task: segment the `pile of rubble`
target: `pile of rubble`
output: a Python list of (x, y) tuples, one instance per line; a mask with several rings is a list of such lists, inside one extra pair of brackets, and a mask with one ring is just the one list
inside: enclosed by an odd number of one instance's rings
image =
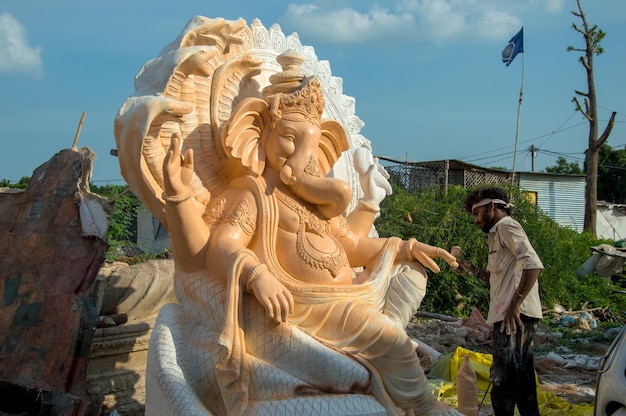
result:
[[(568, 311), (558, 305), (553, 311), (546, 311), (546, 316), (556, 325), (540, 325), (535, 341), (536, 353), (536, 368), (541, 390), (555, 395), (574, 405), (594, 403), (598, 366), (613, 340), (619, 332), (619, 327), (604, 330), (598, 329), (598, 322), (619, 322), (610, 311), (601, 308), (576, 311)], [(429, 313), (418, 312), (407, 328), (407, 332), (419, 345), (417, 351), (427, 374), (431, 365), (460, 347), (484, 354), (490, 354), (491, 329), (479, 311), (475, 309), (467, 319)], [(484, 406), (479, 415), (491, 415), (489, 406)]]

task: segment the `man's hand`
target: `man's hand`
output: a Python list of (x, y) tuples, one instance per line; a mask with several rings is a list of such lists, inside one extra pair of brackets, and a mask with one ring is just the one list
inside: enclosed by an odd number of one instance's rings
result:
[(472, 275), (475, 273), (476, 267), (472, 263), (465, 259), (459, 258), (457, 258), (458, 267), (454, 270), (457, 274), (468, 274)]
[(258, 301), (265, 309), (269, 316), (279, 322), (286, 322), (289, 314), (293, 313), (294, 307), (294, 303), (293, 296), (285, 286), (265, 267), (250, 283), (250, 289)]
[(514, 293), (508, 307), (504, 312), (503, 319), (502, 331), (506, 330), (507, 335), (515, 334), (518, 329), (523, 332), (524, 330), (524, 326), (521, 320), (520, 313), (521, 306), (529, 292), (531, 291), (537, 280), (542, 269), (523, 269), (521, 279), (518, 287)]
[(503, 320), (503, 324), (500, 329), (501, 333), (505, 331), (507, 335), (511, 335), (516, 333), (518, 329), (523, 332), (524, 330), (524, 326), (521, 320), (520, 313), (520, 305), (515, 303), (511, 303), (504, 313)]

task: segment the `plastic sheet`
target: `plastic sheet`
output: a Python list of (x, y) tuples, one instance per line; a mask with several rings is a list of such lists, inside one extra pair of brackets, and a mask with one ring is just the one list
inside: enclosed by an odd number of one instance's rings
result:
[[(491, 401), (488, 390), (490, 389), (489, 372), (492, 362), (491, 355), (472, 351), (458, 346), (454, 352), (442, 355), (440, 359), (431, 365), (428, 372), (429, 381), (434, 394), (441, 400), (454, 407), (458, 405), (456, 383), (456, 375), (463, 360), (463, 355), (468, 354), (477, 377), (478, 395), (478, 405), (490, 405)], [(571, 404), (553, 393), (542, 391), (539, 384), (537, 389), (540, 412), (541, 416), (593, 416), (594, 404)], [(516, 410), (516, 415), (520, 414)]]

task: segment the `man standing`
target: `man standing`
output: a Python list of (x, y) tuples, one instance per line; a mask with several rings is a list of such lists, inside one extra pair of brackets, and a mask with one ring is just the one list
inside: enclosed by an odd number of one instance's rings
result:
[(464, 201), (464, 208), (473, 215), (475, 224), (488, 234), (489, 256), (486, 270), (478, 267), (463, 259), (459, 259), (459, 272), (468, 273), (488, 283), (490, 287), (490, 300), (487, 322), (493, 325), (493, 344), (492, 348), (493, 362), (490, 374), (492, 385), (491, 399), (496, 416), (512, 416), (516, 404), (521, 415), (529, 416), (539, 416), (536, 388), (533, 344), (539, 320), (543, 317), (538, 288), (538, 278), (543, 265), (520, 224), (510, 216), (513, 206), (504, 190), (496, 187), (485, 187), (469, 192)]

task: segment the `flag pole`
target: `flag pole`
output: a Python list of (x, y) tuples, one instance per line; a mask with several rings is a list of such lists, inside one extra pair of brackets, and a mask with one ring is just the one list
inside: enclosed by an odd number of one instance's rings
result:
[(512, 174), (512, 183), (514, 184), (515, 181), (516, 163), (518, 144), (519, 133), (520, 115), (521, 108), (523, 96), (524, 74), (524, 57), (525, 55), (522, 51), (522, 62), (521, 83), (518, 103), (516, 128), (515, 141), (514, 154)]

